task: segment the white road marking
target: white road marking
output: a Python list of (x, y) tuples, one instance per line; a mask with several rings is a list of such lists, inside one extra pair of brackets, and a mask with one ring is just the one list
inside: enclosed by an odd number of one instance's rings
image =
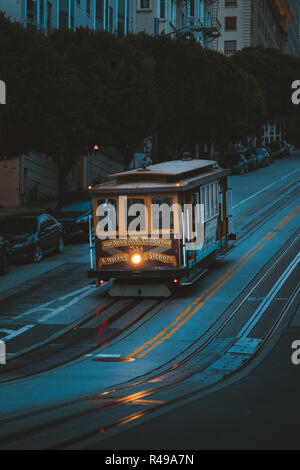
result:
[(281, 181), (285, 179), (295, 173), (299, 171), (300, 171), (300, 169), (297, 169), (283, 177), (280, 178), (271, 184), (265, 187), (259, 191), (247, 198), (243, 200), (237, 204), (232, 207), (232, 209), (236, 208), (260, 194), (269, 188), (277, 184)]
[[(273, 199), (271, 203), (265, 206), (257, 212), (252, 216), (245, 221), (242, 225), (238, 226), (235, 230), (236, 232), (245, 233), (248, 231), (241, 230), (259, 215), (265, 211), (267, 209), (274, 206), (275, 203), (281, 199), (282, 199), (282, 196), (277, 197), (279, 198)], [(298, 183), (292, 188), (288, 191), (284, 193), (285, 196), (289, 194), (289, 193), (293, 191), (299, 186), (300, 186), (300, 183)]]
[[(20, 335), (21, 334), (27, 331), (35, 326), (36, 325), (27, 325), (17, 330), (9, 330), (10, 332), (11, 333), (6, 336), (7, 337), (1, 338), (1, 341), (5, 342), (8, 341), (13, 338)], [(3, 331), (2, 329), (1, 331)]]
[[(74, 296), (74, 295), (83, 293), (91, 291), (93, 289), (89, 286), (88, 286), (63, 296), (52, 300), (48, 302), (35, 307), (30, 309), (15, 317), (14, 316), (14, 320), (16, 320), (28, 315), (29, 315), (42, 310), (47, 310), (52, 312), (56, 310), (49, 307), (52, 304), (58, 301), (62, 301)], [(77, 296), (76, 299), (80, 300), (81, 296)]]
[(275, 297), (277, 293), (286, 281), (290, 275), (297, 266), (300, 260), (300, 251), (274, 285), (267, 295), (263, 301), (255, 311), (251, 317), (237, 335), (237, 338), (246, 337), (254, 327), (262, 316), (263, 314), (269, 306), (272, 301)]
[(57, 315), (68, 308), (72, 306), (88, 295), (90, 295), (91, 288), (88, 288), (90, 289), (84, 291), (82, 294), (77, 296), (72, 300), (66, 304), (55, 309), (54, 309), (48, 314), (38, 320), (38, 323), (43, 323)]

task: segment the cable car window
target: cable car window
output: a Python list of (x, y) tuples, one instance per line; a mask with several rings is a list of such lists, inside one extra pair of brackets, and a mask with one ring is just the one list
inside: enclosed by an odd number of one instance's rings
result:
[(204, 189), (205, 191), (205, 219), (208, 219), (210, 217), (209, 200), (209, 187), (207, 186), (206, 185)]
[(145, 198), (127, 198), (127, 230), (130, 232), (146, 232), (146, 212), (147, 210), (145, 204)]
[(173, 204), (173, 197), (151, 197), (151, 213), (152, 229), (155, 231), (160, 230), (158, 231), (165, 230), (174, 230), (174, 214), (171, 209)]
[(215, 214), (217, 215), (219, 211), (218, 210), (218, 183), (214, 183), (215, 197)]
[[(98, 199), (98, 210), (97, 208), (98, 221), (100, 225), (103, 225), (103, 232), (113, 232), (118, 231), (118, 214), (117, 199), (109, 198)], [(101, 210), (100, 208), (101, 205)], [(99, 212), (100, 209), (100, 214)]]
[(215, 214), (214, 201), (214, 185), (212, 184), (210, 184), (210, 216), (213, 216)]

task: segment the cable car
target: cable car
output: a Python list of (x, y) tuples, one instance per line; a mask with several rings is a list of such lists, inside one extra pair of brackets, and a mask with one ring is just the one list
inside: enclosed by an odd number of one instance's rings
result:
[[(185, 159), (161, 163), (112, 175), (108, 181), (91, 188), (93, 200), (93, 225), (90, 231), (91, 267), (87, 276), (97, 279), (96, 285), (102, 284), (106, 281), (113, 280), (109, 293), (114, 297), (122, 296), (169, 297), (176, 289), (193, 284), (206, 272), (209, 265), (221, 254), (230, 248), (230, 241), (235, 239), (232, 228), (231, 199), (231, 190), (228, 186), (229, 170), (220, 168), (217, 162), (210, 160)], [(92, 228), (94, 232), (94, 244), (92, 240)]]

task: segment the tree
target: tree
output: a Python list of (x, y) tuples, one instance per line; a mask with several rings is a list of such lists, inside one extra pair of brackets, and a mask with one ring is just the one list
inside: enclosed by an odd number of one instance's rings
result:
[(300, 59), (296, 57), (286, 54), (276, 49), (270, 48), (264, 48), (260, 47), (248, 48), (236, 53), (231, 59), (239, 68), (255, 78), (261, 88), (266, 101), (267, 118), (274, 120), (291, 115), (296, 111), (291, 101), (291, 85), (295, 78), (300, 77)]
[(51, 39), (55, 47), (75, 71), (84, 87), (84, 98), (87, 104), (85, 119), (87, 140), (91, 148), (96, 143), (102, 146), (111, 145), (121, 152), (124, 156), (124, 168), (128, 168), (133, 153), (137, 147), (151, 131), (156, 103), (155, 88), (152, 77), (153, 63), (140, 52), (135, 50), (127, 40), (103, 31), (92, 31), (86, 28), (82, 28), (73, 33), (69, 31), (62, 32), (56, 31)]
[(134, 45), (155, 61), (155, 78), (159, 91), (159, 110), (156, 121), (160, 148), (160, 160), (177, 158), (181, 156), (183, 151), (189, 148), (193, 148), (196, 143), (208, 144), (214, 142), (225, 145), (238, 140), (247, 134), (249, 128), (256, 128), (261, 125), (265, 117), (265, 105), (262, 93), (254, 78), (242, 71), (226, 57), (220, 53), (202, 48), (198, 43), (181, 40), (174, 40), (166, 36), (154, 38), (144, 34), (138, 34), (128, 38)]
[(0, 49), (1, 79), (5, 81), (7, 89), (7, 105), (1, 107), (0, 120), (0, 159), (10, 159), (35, 150), (39, 145), (39, 139), (41, 135), (40, 117), (42, 105), (45, 99), (43, 95), (51, 86), (53, 82), (52, 65), (52, 58), (47, 48), (47, 42), (45, 37), (37, 31), (26, 29), (17, 23), (12, 23), (0, 12)]

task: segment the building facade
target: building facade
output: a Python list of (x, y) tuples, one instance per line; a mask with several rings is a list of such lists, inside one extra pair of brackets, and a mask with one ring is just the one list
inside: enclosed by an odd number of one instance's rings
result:
[(218, 4), (214, 6), (218, 11), (218, 17), (222, 27), (222, 35), (214, 46), (217, 50), (229, 56), (242, 48), (255, 46), (272, 47), (285, 51), (287, 42), (288, 32), (288, 27), (292, 23), (293, 17), (289, 2), (286, 0), (219, 0)]
[(0, 0), (0, 10), (4, 11), (12, 19), (20, 22), (27, 27), (34, 27), (42, 30), (46, 32), (54, 28), (66, 28), (75, 29), (81, 26), (93, 29), (104, 29), (113, 33), (126, 33), (128, 30), (130, 0)]
[(179, 37), (183, 35), (192, 36), (205, 47), (210, 47), (211, 42), (220, 35), (220, 30), (221, 26), (214, 12), (212, 0), (131, 0), (130, 30), (137, 33), (142, 32), (155, 35), (164, 34), (174, 37)]

